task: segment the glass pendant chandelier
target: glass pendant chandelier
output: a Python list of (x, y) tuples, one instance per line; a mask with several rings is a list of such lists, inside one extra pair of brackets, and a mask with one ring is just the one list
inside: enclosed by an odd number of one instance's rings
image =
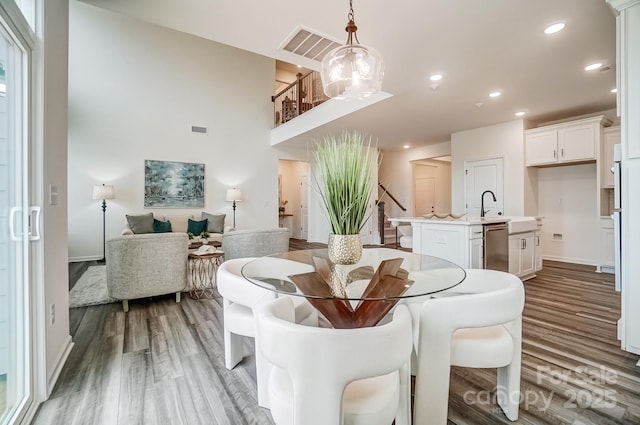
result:
[(380, 91), (384, 72), (384, 64), (381, 56), (377, 51), (369, 47), (359, 44), (356, 32), (357, 28), (354, 19), (354, 13), (351, 0), (346, 29), (348, 36), (346, 44), (334, 49), (325, 55), (321, 63), (321, 78), (324, 92), (328, 97), (336, 99), (362, 99)]

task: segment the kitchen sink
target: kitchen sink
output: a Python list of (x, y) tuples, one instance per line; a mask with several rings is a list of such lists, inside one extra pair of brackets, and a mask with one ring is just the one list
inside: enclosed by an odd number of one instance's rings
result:
[(537, 230), (537, 220), (533, 217), (506, 217), (510, 220), (508, 223), (508, 233), (510, 234), (526, 232), (533, 231)]

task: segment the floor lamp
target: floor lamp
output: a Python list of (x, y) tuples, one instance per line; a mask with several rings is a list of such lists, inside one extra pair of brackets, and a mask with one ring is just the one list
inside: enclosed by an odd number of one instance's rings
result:
[(231, 188), (233, 189), (228, 189), (226, 195), (226, 201), (231, 202), (233, 202), (232, 209), (233, 207), (233, 227), (235, 230), (235, 217), (237, 201), (238, 202), (242, 201), (242, 195), (241, 191), (235, 188)]
[(93, 190), (93, 200), (102, 200), (103, 224), (103, 257), (97, 262), (106, 262), (106, 223), (105, 219), (106, 215), (106, 209), (107, 205), (106, 200), (111, 200), (115, 198), (114, 186), (102, 184), (103, 185), (94, 185)]

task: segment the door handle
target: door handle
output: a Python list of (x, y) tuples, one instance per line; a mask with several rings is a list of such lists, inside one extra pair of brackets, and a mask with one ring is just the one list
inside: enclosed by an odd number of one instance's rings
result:
[(553, 152), (553, 158), (556, 159), (557, 159), (556, 149), (554, 149)]
[(21, 232), (20, 234), (16, 233), (15, 224), (15, 216), (22, 211), (22, 208), (18, 207), (13, 207), (10, 209), (9, 216), (9, 225), (10, 237), (12, 241), (19, 241), (23, 238)]
[(564, 148), (562, 148), (561, 151), (561, 156), (563, 159), (565, 155), (564, 154)]
[(522, 250), (526, 249), (526, 241), (525, 239), (521, 239), (521, 248)]
[(29, 241), (41, 240), (40, 227), (40, 223), (41, 207), (37, 206), (32, 206), (29, 210)]

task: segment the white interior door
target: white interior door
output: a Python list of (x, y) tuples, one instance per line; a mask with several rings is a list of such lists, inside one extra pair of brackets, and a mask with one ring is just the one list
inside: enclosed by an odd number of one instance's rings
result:
[(480, 216), (482, 193), (489, 189), (495, 194), (496, 202), (490, 194), (486, 194), (484, 198), (484, 207), (487, 216), (494, 216), (504, 213), (503, 172), (503, 158), (496, 158), (473, 161), (465, 161), (465, 189), (466, 211), (469, 216)]
[(435, 212), (435, 178), (430, 177), (428, 178), (417, 178), (414, 182), (414, 197), (415, 201), (414, 210), (414, 216), (418, 217), (428, 213)]

